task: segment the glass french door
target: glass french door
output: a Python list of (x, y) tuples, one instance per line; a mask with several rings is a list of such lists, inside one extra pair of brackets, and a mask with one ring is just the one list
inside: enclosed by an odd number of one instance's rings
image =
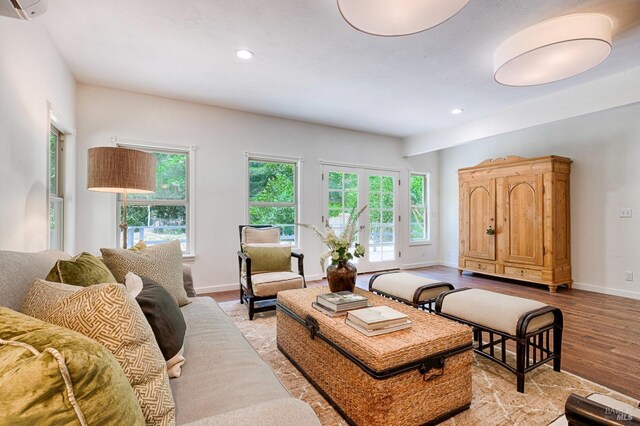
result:
[(357, 241), (365, 247), (365, 257), (351, 261), (357, 266), (359, 272), (370, 272), (399, 268), (399, 228), (398, 224), (399, 212), (399, 172), (359, 168), (322, 165), (323, 194), (323, 206), (322, 221), (327, 220), (338, 235), (342, 233), (352, 213), (367, 205), (368, 207), (360, 217), (358, 225), (360, 229), (357, 234)]

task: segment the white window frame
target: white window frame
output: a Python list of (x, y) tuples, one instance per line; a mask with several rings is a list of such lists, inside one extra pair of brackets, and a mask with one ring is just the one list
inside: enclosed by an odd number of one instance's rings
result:
[[(410, 171), (409, 173), (407, 197), (408, 195), (408, 205), (409, 207), (407, 224), (409, 245), (411, 246), (426, 245), (431, 244), (431, 211), (430, 194), (431, 172)], [(425, 188), (424, 193), (425, 225), (425, 238), (417, 239), (413, 239), (411, 236), (411, 214), (413, 207), (411, 196), (411, 180), (413, 176), (423, 176)], [(422, 208), (421, 206), (414, 206), (417, 207)]]
[[(186, 174), (187, 184), (187, 194), (185, 200), (141, 200), (127, 199), (127, 206), (140, 205), (184, 205), (186, 209), (187, 225), (186, 223), (187, 246), (183, 254), (184, 259), (195, 258), (196, 253), (195, 228), (195, 194), (196, 146), (174, 145), (124, 139), (115, 137), (111, 139), (115, 146), (141, 150), (148, 152), (157, 152), (183, 154), (187, 154), (187, 170)], [(115, 211), (116, 223), (119, 223), (119, 214), (122, 204), (122, 197), (120, 193), (116, 197), (116, 209)], [(116, 246), (121, 247), (121, 230), (116, 226)]]
[[(47, 248), (51, 249), (64, 251), (64, 222), (65, 218), (64, 199), (64, 166), (63, 153), (64, 149), (65, 133), (61, 130), (52, 113), (50, 112), (49, 126), (47, 136), (47, 216)], [(50, 225), (50, 212), (52, 204), (56, 205), (61, 214), (57, 217), (57, 225), (60, 243), (60, 247), (51, 247), (52, 243)], [(55, 165), (56, 169), (56, 191), (52, 192), (51, 184), (50, 137), (54, 131), (57, 132), (56, 155)]]
[[(302, 176), (302, 167), (303, 159), (300, 157), (284, 156), (276, 155), (245, 152), (245, 194), (244, 198), (245, 208), (245, 224), (250, 224), (249, 210), (251, 206), (276, 207), (295, 207), (294, 239), (293, 248), (300, 248), (300, 242), (301, 238), (300, 227), (297, 225), (300, 221), (302, 205), (301, 198)], [(249, 187), (250, 183), (249, 172), (249, 163), (252, 161), (293, 164), (295, 167), (295, 186), (294, 193), (295, 199), (293, 205), (290, 203), (267, 203), (263, 202), (259, 203), (249, 201), (249, 196), (250, 192)]]

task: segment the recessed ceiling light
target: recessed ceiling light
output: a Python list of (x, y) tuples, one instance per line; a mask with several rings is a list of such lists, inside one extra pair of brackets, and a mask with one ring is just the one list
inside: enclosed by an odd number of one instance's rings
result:
[(254, 53), (249, 50), (245, 49), (239, 49), (235, 51), (235, 55), (240, 59), (245, 60), (249, 60), (253, 58), (254, 57)]
[(456, 114), (461, 114), (464, 110), (460, 108), (456, 108), (452, 110), (451, 109), (451, 114), (458, 115)]
[(553, 82), (579, 74), (597, 65), (606, 59), (611, 52), (612, 32), (612, 22), (608, 17), (598, 14), (586, 13), (565, 16), (545, 21), (525, 29), (509, 38), (499, 46), (494, 55), (494, 74), (496, 82), (510, 86), (528, 86)]

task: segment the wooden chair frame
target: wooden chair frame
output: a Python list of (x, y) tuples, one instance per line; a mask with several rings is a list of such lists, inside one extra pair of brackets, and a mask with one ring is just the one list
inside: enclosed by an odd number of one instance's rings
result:
[[(244, 227), (263, 228), (269, 228), (274, 227), (271, 225), (239, 225), (240, 245), (240, 249), (237, 253), (238, 257), (239, 277), (240, 303), (248, 305), (249, 320), (253, 319), (255, 313), (276, 310), (277, 295), (267, 296), (258, 296), (254, 295), (251, 277), (251, 258), (242, 252), (242, 230)], [(300, 253), (294, 253), (292, 250), (291, 257), (297, 259), (298, 273), (303, 279), (303, 285), (306, 289), (306, 280), (304, 274), (304, 267), (303, 265), (304, 255)], [(245, 277), (246, 287), (242, 281), (242, 267), (243, 261), (245, 265), (246, 279)]]

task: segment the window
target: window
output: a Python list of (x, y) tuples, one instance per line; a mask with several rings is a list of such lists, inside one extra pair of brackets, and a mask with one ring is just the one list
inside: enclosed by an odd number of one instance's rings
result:
[(63, 134), (55, 127), (51, 125), (49, 134), (48, 165), (49, 206), (49, 250), (63, 250), (63, 232), (64, 204), (62, 187), (63, 185), (62, 175), (63, 167), (62, 169), (61, 155), (63, 147)]
[(248, 211), (249, 225), (262, 225), (267, 224), (278, 226), (281, 230), (281, 241), (290, 243), (295, 246), (297, 242), (296, 224), (298, 216), (298, 189), (297, 185), (298, 167), (298, 162), (264, 160), (249, 158), (248, 165)]
[(429, 219), (428, 192), (429, 178), (428, 174), (411, 174), (410, 185), (410, 242), (423, 242), (428, 241), (430, 237), (429, 232)]
[[(135, 146), (119, 144), (128, 148), (138, 149), (154, 154), (156, 158), (156, 192), (149, 194), (127, 194), (127, 220), (128, 228), (127, 243), (130, 248), (143, 239), (147, 245), (154, 245), (165, 242), (176, 240), (180, 241), (183, 253), (189, 255), (193, 254), (193, 237), (190, 210), (192, 206), (190, 190), (191, 167), (190, 162), (193, 151), (186, 149), (182, 150)], [(122, 196), (119, 193), (117, 206), (121, 223), (123, 213)], [(120, 231), (117, 238), (120, 240)], [(118, 241), (119, 247), (122, 242)]]

